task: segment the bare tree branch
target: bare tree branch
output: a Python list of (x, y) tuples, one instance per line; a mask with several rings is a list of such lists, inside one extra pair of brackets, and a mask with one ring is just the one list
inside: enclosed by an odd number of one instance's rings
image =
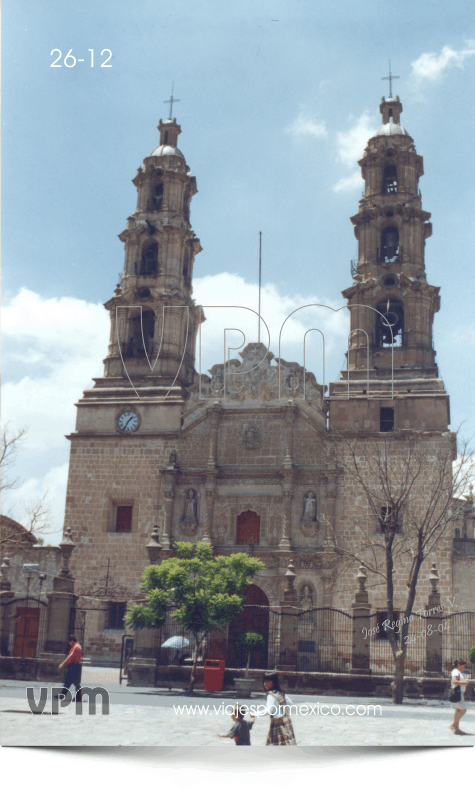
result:
[(352, 565), (363, 563), (369, 572), (386, 582), (387, 615), (390, 624), (395, 623), (395, 581), (408, 568), (403, 622), (397, 637), (394, 628), (386, 630), (396, 663), (393, 702), (402, 702), (402, 690), (410, 617), (416, 600), (418, 580), (424, 560), (439, 547), (445, 536), (452, 532), (455, 519), (463, 515), (469, 504), (466, 498), (470, 484), (475, 481), (475, 460), (468, 441), (456, 441), (453, 433), (428, 434), (409, 432), (405, 434), (374, 440), (346, 434), (334, 434), (334, 460), (349, 482), (353, 482), (365, 497), (369, 509), (367, 515), (367, 528), (359, 527), (357, 538), (349, 547), (339, 541), (332, 527), (332, 538), (335, 552)]
[(0, 433), (0, 472), (1, 476), (0, 487), (0, 491), (4, 491), (13, 489), (19, 486), (19, 478), (9, 476), (9, 469), (14, 465), (16, 456), (27, 434), (28, 428), (24, 427), (17, 431), (16, 433), (10, 429), (10, 425), (8, 421), (3, 427)]

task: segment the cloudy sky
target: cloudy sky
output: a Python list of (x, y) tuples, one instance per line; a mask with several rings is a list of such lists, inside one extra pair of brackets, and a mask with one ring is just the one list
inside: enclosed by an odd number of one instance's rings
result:
[[(94, 376), (100, 375), (108, 341), (108, 317), (101, 304), (111, 297), (123, 264), (123, 246), (117, 237), (135, 206), (134, 174), (158, 142), (157, 122), (168, 115), (167, 100), (173, 83), (179, 102), (173, 110), (183, 130), (179, 143), (200, 189), (192, 204), (192, 223), (204, 249), (195, 262), (195, 299), (204, 305), (238, 304), (257, 309), (258, 231), (263, 231), (263, 315), (271, 329), (271, 349), (278, 356), (278, 328), (287, 314), (305, 303), (323, 303), (335, 309), (344, 304), (340, 292), (351, 284), (350, 263), (358, 250), (349, 217), (356, 213), (363, 185), (356, 162), (380, 122), (379, 101), (387, 89), (388, 58), (398, 79), (393, 85), (404, 106), (402, 121), (424, 158), (423, 207), (432, 213), (434, 231), (425, 248), (429, 282), (441, 287), (442, 309), (436, 317), (434, 335), (441, 375), (451, 396), (452, 428), (462, 425), (465, 436), (475, 433), (474, 403), (475, 337), (473, 252), (469, 244), (474, 208), (473, 158), (475, 39), (473, 17), (465, 0), (386, 3), (378, 1), (249, 0), (80, 0), (3, 0), (3, 417), (13, 429), (28, 425), (29, 433), (16, 461), (21, 485), (2, 508), (21, 520), (30, 501), (48, 490), (57, 531), (46, 540), (57, 542), (63, 517), (69, 446), (64, 436), (75, 427), (75, 403)], [(303, 362), (302, 339), (307, 327), (322, 327), (327, 339), (327, 381), (339, 377), (346, 347), (347, 313), (321, 309), (301, 313), (286, 325), (281, 357)], [(229, 317), (223, 309), (208, 309), (203, 332), (202, 371), (221, 359), (223, 327), (242, 327), (251, 341), (256, 328), (240, 315)], [(315, 334), (308, 348), (309, 364), (321, 382), (322, 352)], [(229, 346), (241, 344), (240, 334), (228, 335)]]

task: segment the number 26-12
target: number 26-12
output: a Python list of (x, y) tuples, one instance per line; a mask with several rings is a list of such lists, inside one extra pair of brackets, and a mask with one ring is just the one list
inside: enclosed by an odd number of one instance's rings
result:
[[(72, 49), (70, 49), (63, 61), (65, 66), (69, 68), (75, 67), (76, 63), (84, 62), (83, 58), (77, 59), (72, 54)], [(56, 68), (61, 68), (63, 64), (58, 62), (62, 57), (62, 52), (58, 49), (53, 49), (50, 54), (52, 56), (56, 52), (60, 53), (50, 66)], [(102, 62), (100, 67), (111, 68), (113, 64), (108, 64), (108, 61), (112, 58), (112, 53), (110, 49), (104, 49), (100, 52), (102, 57), (105, 52), (109, 52), (109, 55), (103, 63)], [(94, 49), (89, 49), (91, 61), (89, 66), (94, 67)]]

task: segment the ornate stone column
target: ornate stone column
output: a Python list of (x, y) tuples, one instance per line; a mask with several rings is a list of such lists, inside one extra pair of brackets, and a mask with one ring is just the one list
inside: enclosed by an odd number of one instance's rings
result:
[(202, 542), (212, 546), (212, 531), (213, 523), (214, 503), (216, 495), (214, 478), (208, 481), (207, 480), (205, 487), (206, 501), (205, 510), (204, 529)]
[(162, 549), (166, 551), (170, 550), (172, 539), (173, 512), (175, 493), (175, 482), (176, 470), (171, 468), (165, 470), (162, 486), (162, 491), (164, 499), (165, 515), (164, 525), (161, 540)]
[(352, 663), (350, 672), (354, 674), (371, 674), (370, 663), (370, 613), (371, 609), (367, 592), (365, 586), (367, 578), (366, 571), (363, 563), (359, 568), (357, 576), (358, 587), (352, 607), (353, 621), (353, 632)]
[(218, 435), (220, 416), (222, 411), (222, 407), (220, 402), (217, 400), (209, 407), (210, 424), (209, 455), (207, 465), (208, 469), (216, 467), (218, 460)]
[(279, 550), (287, 551), (291, 549), (291, 538), (290, 540), (291, 530), (292, 502), (292, 482), (284, 482), (283, 487), (283, 498), (282, 521), (282, 536), (279, 545)]
[(293, 445), (294, 425), (297, 412), (297, 408), (294, 400), (290, 399), (287, 403), (287, 405), (284, 409), (285, 413), (286, 435), (286, 449), (284, 461), (284, 469), (291, 470), (293, 466)]

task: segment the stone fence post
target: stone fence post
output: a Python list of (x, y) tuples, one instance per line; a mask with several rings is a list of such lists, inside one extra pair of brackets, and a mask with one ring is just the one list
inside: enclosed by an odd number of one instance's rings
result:
[(62, 673), (57, 669), (58, 665), (66, 656), (68, 649), (68, 637), (70, 632), (71, 612), (75, 609), (78, 597), (74, 592), (74, 578), (69, 568), (69, 561), (75, 546), (72, 538), (70, 529), (66, 528), (63, 535), (63, 539), (59, 546), (61, 551), (62, 565), (59, 574), (53, 578), (52, 590), (47, 596), (47, 611), (46, 634), (43, 652), (39, 654), (38, 671), (38, 679), (62, 680)]
[(12, 591), (11, 582), (8, 580), (7, 575), (9, 568), (9, 560), (6, 556), (2, 562), (0, 569), (0, 656), (8, 656), (9, 650), (10, 621), (7, 612), (7, 605), (14, 597), (14, 592)]
[[(128, 669), (127, 686), (142, 686), (155, 687), (157, 659), (160, 648), (161, 630), (157, 628), (143, 628), (134, 630), (134, 644), (132, 654), (128, 662)], [(150, 565), (160, 564), (163, 552), (159, 537), (159, 526), (155, 525), (146, 547)], [(144, 597), (134, 602), (139, 603), (145, 599)]]
[(367, 578), (365, 567), (362, 563), (357, 574), (358, 589), (355, 595), (355, 600), (352, 606), (353, 628), (352, 660), (350, 673), (355, 674), (371, 674), (370, 661), (370, 613), (371, 609), (367, 592), (365, 586)]
[(426, 638), (426, 659), (424, 675), (432, 677), (443, 675), (442, 660), (442, 631), (445, 626), (442, 619), (443, 613), (441, 606), (441, 599), (437, 587), (439, 579), (438, 573), (435, 562), (431, 565), (431, 571), (429, 577), (432, 591), (429, 595), (428, 602), (426, 609), (427, 615), (425, 622)]
[(278, 651), (276, 669), (284, 671), (296, 671), (297, 667), (298, 637), (298, 616), (300, 609), (297, 598), (297, 594), (294, 587), (294, 580), (296, 576), (292, 559), (285, 574), (286, 584), (283, 599), (280, 603), (279, 611), (280, 627), (280, 639), (278, 647)]

